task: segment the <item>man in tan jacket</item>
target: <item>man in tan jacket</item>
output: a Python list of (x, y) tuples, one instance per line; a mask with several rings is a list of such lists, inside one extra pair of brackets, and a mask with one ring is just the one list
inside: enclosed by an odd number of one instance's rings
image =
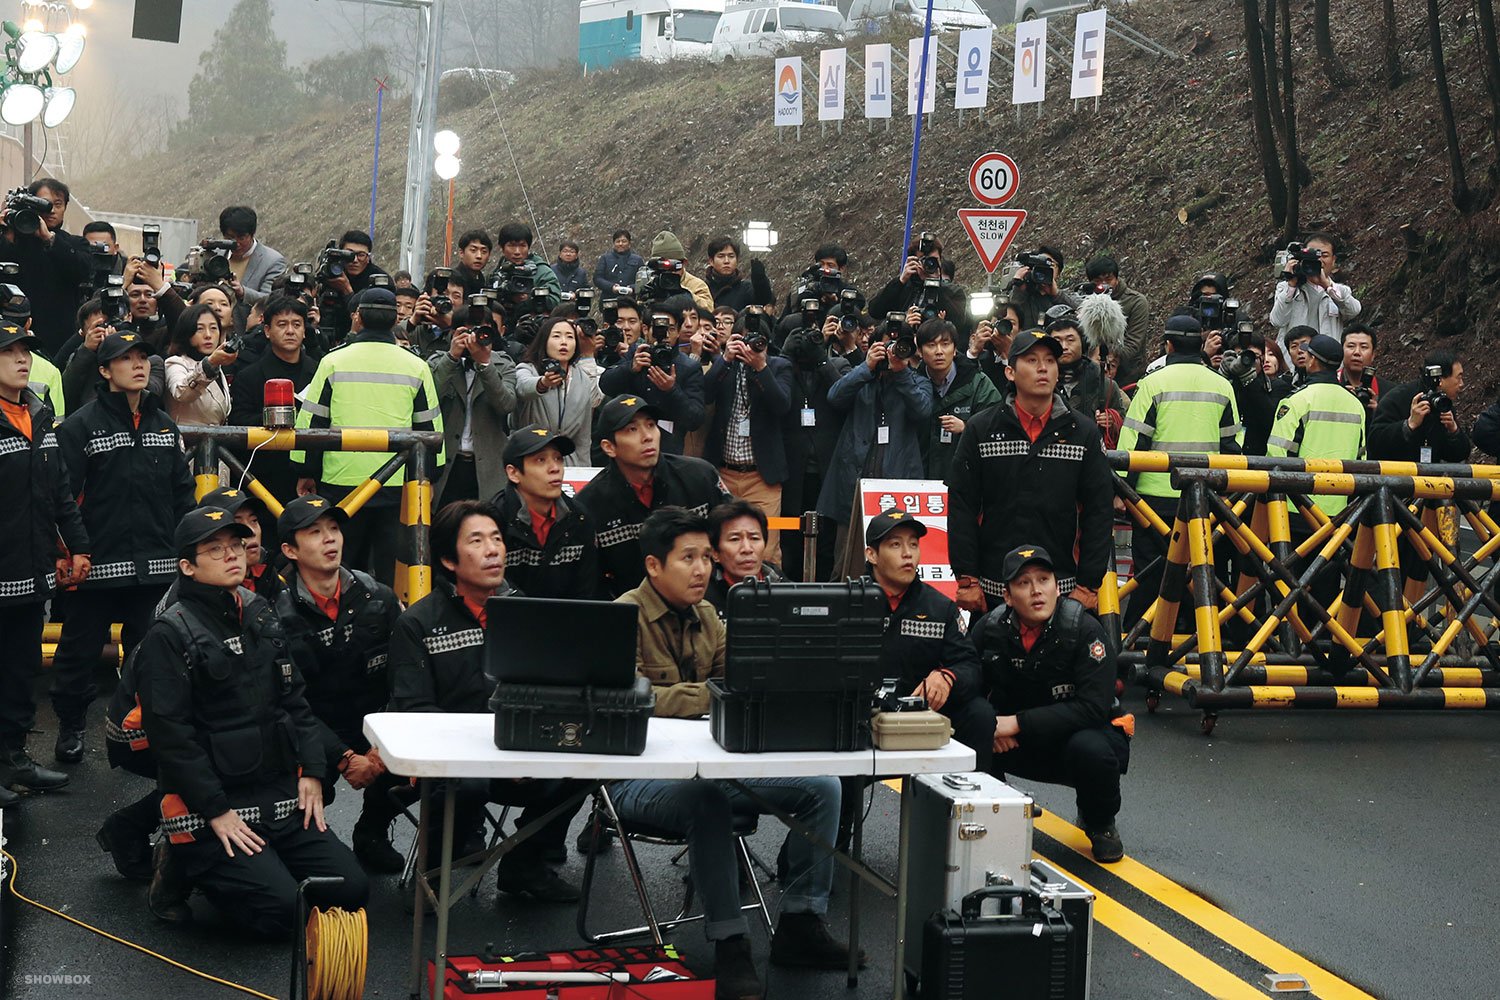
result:
[[(723, 676), (726, 630), (713, 606), (703, 598), (713, 569), (707, 519), (681, 508), (669, 507), (654, 511), (641, 527), (640, 542), (645, 560), (646, 582), (618, 599), (640, 606), (637, 668), (655, 687), (657, 716), (700, 717), (709, 711), (708, 678)], [(706, 936), (716, 944), (716, 1000), (760, 998), (763, 987), (752, 957), (739, 895), (734, 835), (735, 817), (764, 811), (731, 784), (701, 780), (623, 781), (610, 787), (625, 827), (637, 825), (676, 832), (688, 838), (691, 876), (704, 901)], [(771, 944), (770, 961), (779, 965), (835, 970), (848, 968), (848, 945), (832, 939), (823, 920), (834, 875), (831, 855), (804, 837), (790, 837), (787, 844), (788, 871), (779, 924)], [(836, 777), (745, 779), (742, 783), (811, 827), (821, 843), (833, 843), (837, 834), (841, 789)]]

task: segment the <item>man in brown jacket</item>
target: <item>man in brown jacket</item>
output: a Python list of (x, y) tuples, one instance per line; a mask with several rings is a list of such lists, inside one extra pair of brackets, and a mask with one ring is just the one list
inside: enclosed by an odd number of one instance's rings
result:
[[(713, 606), (703, 598), (713, 569), (707, 519), (677, 507), (666, 507), (653, 512), (641, 526), (640, 543), (645, 559), (646, 581), (618, 599), (639, 606), (638, 671), (655, 686), (657, 716), (701, 717), (710, 709), (707, 681), (724, 673), (726, 630)], [(716, 1000), (759, 998), (764, 989), (754, 964), (739, 896), (734, 818), (764, 811), (731, 784), (701, 780), (626, 780), (610, 787), (622, 822), (678, 832), (688, 839), (691, 876), (704, 902), (706, 936), (716, 944)], [(782, 916), (771, 945), (770, 960), (779, 965), (836, 970), (848, 967), (848, 945), (833, 939), (823, 921), (833, 877), (832, 855), (804, 837), (790, 837), (787, 846), (788, 870), (781, 907)], [(821, 843), (833, 843), (837, 834), (841, 789), (836, 777), (744, 779), (741, 783), (811, 827)]]

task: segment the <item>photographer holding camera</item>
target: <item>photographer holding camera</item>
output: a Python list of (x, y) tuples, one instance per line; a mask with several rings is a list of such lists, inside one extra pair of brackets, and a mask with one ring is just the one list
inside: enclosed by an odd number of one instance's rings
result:
[[(792, 365), (787, 359), (770, 355), (771, 318), (757, 307), (747, 307), (740, 315), (720, 357), (716, 359), (702, 382), (706, 399), (716, 404), (712, 426), (705, 440), (704, 459), (718, 469), (721, 481), (729, 492), (754, 504), (769, 517), (781, 516), (783, 485), (789, 476), (783, 423), (792, 406)], [(780, 533), (771, 531), (767, 539), (766, 559), (780, 562)]]
[(493, 244), (487, 232), (481, 229), (473, 229), (462, 234), (457, 241), (457, 261), (453, 269), (461, 280), (466, 290), (466, 294), (477, 292), (485, 285), (485, 271), (493, 252)]
[(350, 329), (349, 303), (352, 297), (372, 286), (376, 276), (388, 276), (387, 272), (374, 263), (371, 256), (374, 240), (363, 231), (349, 230), (342, 234), (336, 245), (331, 241), (319, 255), (315, 276), (321, 287), (320, 303), (322, 325), (335, 331), (336, 339), (341, 339)]
[(464, 281), (458, 269), (438, 266), (427, 277), (423, 291), (417, 298), (410, 315), (404, 322), (404, 333), (420, 355), (426, 357), (436, 352), (448, 351), (450, 333), (454, 324), (454, 310), (464, 304), (466, 294)]
[(273, 282), (287, 270), (287, 262), (282, 254), (257, 240), (258, 217), (254, 209), (247, 206), (231, 206), (222, 211), (219, 218), (219, 230), (224, 239), (235, 244), (229, 255), (229, 267), (233, 280), (234, 293), (240, 301), (250, 304), (262, 301), (270, 295)]
[(12, 279), (30, 300), (33, 316), (33, 333), (41, 342), (41, 352), (52, 358), (73, 332), (73, 322), (80, 298), (79, 288), (92, 275), (92, 262), (84, 241), (61, 230), (70, 195), (67, 185), (48, 177), (33, 182), (27, 189), (9, 192), (0, 213), (0, 260), (19, 264), (20, 272)]
[(1016, 308), (1023, 326), (1041, 326), (1048, 310), (1057, 305), (1067, 305), (1076, 310), (1080, 304), (1079, 297), (1061, 287), (1059, 281), (1065, 262), (1064, 254), (1052, 245), (1038, 245), (1036, 249), (1018, 254), (1016, 260), (1002, 275), (1000, 285)]
[[(623, 361), (606, 371), (600, 378), (600, 386), (606, 398), (629, 394), (640, 396), (661, 415), (657, 422), (661, 432), (660, 448), (664, 454), (683, 455), (685, 436), (702, 425), (706, 417), (702, 365), (680, 351), (677, 345), (684, 309), (671, 300), (650, 306), (650, 328), (635, 345), (628, 362)], [(629, 307), (621, 301), (621, 310)]]
[(1333, 237), (1325, 233), (1311, 233), (1301, 243), (1293, 242), (1277, 257), (1278, 279), (1269, 320), (1283, 340), (1288, 329), (1297, 326), (1311, 326), (1318, 332), (1340, 340), (1345, 324), (1357, 318), (1361, 311), (1361, 304), (1353, 295), (1349, 286), (1332, 280), (1338, 269)]
[(1337, 372), (1338, 380), (1358, 398), (1366, 409), (1367, 423), (1372, 420), (1380, 398), (1381, 386), (1373, 367), (1376, 353), (1377, 339), (1375, 331), (1364, 324), (1357, 323), (1345, 328), (1343, 335), (1343, 361)]
[(229, 387), (223, 369), (235, 360), (238, 348), (234, 341), (227, 342), (217, 316), (209, 305), (201, 304), (188, 308), (175, 325), (165, 365), (168, 415), (179, 425), (223, 425), (230, 411)]
[(1423, 359), (1420, 379), (1389, 389), (1379, 401), (1369, 432), (1370, 459), (1427, 463), (1461, 463), (1467, 461), (1471, 448), (1470, 439), (1457, 421), (1454, 404), (1464, 385), (1464, 366), (1451, 351), (1439, 350), (1428, 353)]
[[(1262, 335), (1253, 332), (1253, 322), (1246, 320), (1240, 322), (1232, 340), (1222, 353), (1219, 371), (1232, 384), (1244, 431), (1243, 453), (1249, 455), (1266, 455), (1267, 442), (1279, 403), (1292, 391), (1291, 380), (1267, 376), (1265, 361), (1267, 345)], [(1280, 354), (1273, 345), (1269, 350), (1273, 358), (1280, 359)]]
[[(62, 383), (69, 414), (91, 401), (97, 389), (108, 387), (105, 379), (101, 377), (97, 352), (107, 336), (116, 333), (115, 323), (123, 325), (127, 307), (123, 294), (115, 296), (91, 298), (78, 308), (77, 315), (78, 324), (77, 345), (70, 353), (62, 375)], [(165, 370), (163, 358), (146, 344), (149, 352), (147, 390), (160, 401), (165, 395)], [(122, 292), (118, 287), (106, 291)]]
[(660, 265), (674, 263), (680, 290), (689, 294), (697, 305), (710, 310), (714, 307), (713, 298), (705, 281), (685, 268), (686, 252), (679, 238), (672, 231), (663, 230), (654, 237), (649, 258), (645, 261), (634, 282), (635, 296), (640, 301), (651, 301), (657, 298), (650, 290), (653, 283), (653, 271), (660, 272)]
[(588, 462), (594, 410), (605, 400), (600, 385), (600, 370), (594, 359), (595, 346), (593, 337), (580, 334), (579, 320), (554, 316), (544, 320), (516, 369), (516, 388), (517, 402), (514, 423), (539, 427), (564, 437), (573, 445), (563, 459), (567, 466), (585, 466)]
[(490, 497), (505, 487), (506, 477), (503, 453), (508, 436), (509, 416), (517, 406), (517, 375), (513, 358), (500, 348), (501, 330), (491, 322), (490, 296), (479, 292), (459, 304), (453, 315), (456, 326), (449, 339), (447, 352), (436, 353), (429, 359), (444, 421), (447, 462), (440, 478), (434, 484), (433, 497), (438, 508), (456, 501)]
[(828, 392), (829, 403), (846, 417), (815, 507), (819, 515), (838, 524), (833, 570), (828, 579), (838, 581), (862, 573), (864, 557), (856, 511), (858, 481), (863, 478), (922, 479), (924, 472), (922, 445), (933, 411), (935, 394), (932, 381), (918, 374), (916, 332), (910, 325), (890, 317), (878, 331), (861, 365), (854, 366)]
[(500, 227), (497, 238), (502, 259), (492, 280), (498, 281), (500, 273), (528, 263), (536, 265), (532, 287), (539, 291), (545, 291), (555, 304), (561, 297), (561, 286), (553, 269), (540, 253), (533, 252), (531, 248), (534, 241), (532, 230), (523, 223), (511, 222)]
[(955, 324), (963, 344), (967, 346), (969, 325), (966, 299), (961, 290), (944, 276), (944, 251), (942, 242), (933, 233), (924, 231), (915, 236), (907, 248), (905, 261), (898, 277), (889, 282), (869, 303), (869, 313), (877, 318), (891, 312), (908, 312), (915, 307), (921, 311), (919, 323), (934, 318), (944, 318)]
[(1121, 385), (1132, 385), (1143, 375), (1147, 361), (1146, 350), (1152, 335), (1149, 299), (1142, 293), (1126, 285), (1119, 275), (1119, 263), (1112, 256), (1102, 255), (1090, 259), (1085, 270), (1088, 280), (1103, 288), (1120, 305), (1127, 323), (1123, 347), (1117, 353), (1118, 360), (1117, 383)]

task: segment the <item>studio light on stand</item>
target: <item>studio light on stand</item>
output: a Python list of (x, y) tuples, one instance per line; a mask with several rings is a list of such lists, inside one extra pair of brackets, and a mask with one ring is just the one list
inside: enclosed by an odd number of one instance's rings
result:
[(451, 265), (453, 242), (453, 222), (455, 187), (455, 179), (461, 168), (461, 161), (457, 155), (461, 147), (460, 137), (454, 132), (446, 129), (435, 133), (433, 141), (437, 155), (434, 161), (433, 169), (437, 176), (448, 183), (447, 206), (447, 218), (445, 232), (444, 266)]
[(779, 233), (770, 227), (770, 223), (759, 221), (748, 221), (742, 233), (742, 238), (747, 252), (755, 252), (766, 253), (779, 243)]

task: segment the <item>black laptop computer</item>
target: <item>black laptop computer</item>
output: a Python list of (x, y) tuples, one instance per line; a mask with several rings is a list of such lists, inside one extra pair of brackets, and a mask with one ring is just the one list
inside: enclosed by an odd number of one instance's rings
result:
[(485, 657), (486, 672), (497, 681), (514, 685), (539, 685), (617, 688), (631, 688), (636, 676), (638, 608), (635, 604), (595, 601), (517, 597), (493, 597), (488, 600)]

